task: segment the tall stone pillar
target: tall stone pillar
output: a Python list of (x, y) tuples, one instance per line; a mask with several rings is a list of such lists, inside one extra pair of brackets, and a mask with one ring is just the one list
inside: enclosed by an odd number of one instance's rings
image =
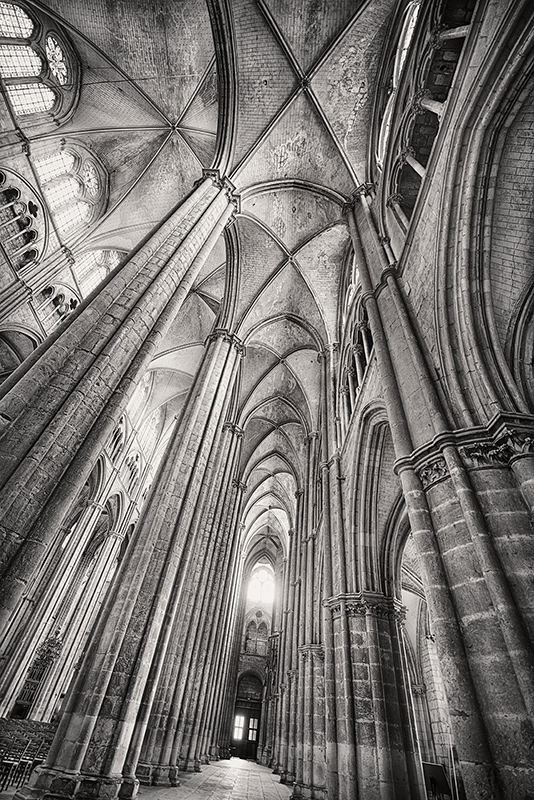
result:
[(299, 740), (299, 754), (294, 791), (294, 797), (316, 798), (320, 800), (325, 797), (325, 772), (324, 719), (324, 651), (316, 636), (314, 613), (315, 594), (319, 589), (316, 580), (318, 570), (316, 541), (317, 537), (316, 530), (312, 527), (314, 499), (314, 480), (317, 455), (318, 432), (312, 432), (308, 438), (308, 454), (305, 499), (307, 510), (306, 524), (303, 534), (303, 592), (304, 600), (302, 610), (302, 642), (299, 647), (300, 664), (299, 673), (299, 722), (297, 729)]
[[(142, 749), (137, 774), (142, 782), (160, 785), (177, 785), (178, 764), (174, 754), (180, 750), (174, 746), (179, 731), (184, 725), (184, 705), (195, 668), (194, 661), (198, 654), (199, 641), (203, 638), (202, 628), (205, 624), (214, 625), (214, 618), (205, 611), (207, 597), (218, 597), (217, 587), (212, 583), (212, 573), (220, 553), (221, 543), (227, 544), (232, 538), (225, 535), (220, 513), (220, 505), (225, 505), (232, 493), (226, 485), (233, 474), (241, 431), (234, 425), (226, 422), (222, 428), (213, 468), (206, 474), (191, 535), (196, 539), (196, 548), (190, 555), (180, 614), (176, 621), (167, 652)], [(219, 563), (220, 570), (224, 572), (223, 566)]]
[[(401, 800), (408, 797), (414, 800), (426, 798), (417, 746), (414, 735), (414, 727), (400, 627), (404, 612), (397, 601), (375, 593), (364, 592), (333, 598), (330, 604), (334, 620), (343, 614), (348, 624), (351, 647), (351, 668), (355, 714), (354, 722), (356, 747), (358, 795), (370, 800)], [(351, 796), (342, 792), (342, 798)]]
[(6, 627), (0, 643), (0, 716), (9, 716), (25, 675), (39, 645), (57, 626), (55, 621), (61, 606), (65, 604), (67, 598), (79, 589), (79, 577), (80, 561), (104, 508), (98, 503), (92, 502), (82, 512), (73, 531), (68, 524), (60, 527), (44, 562), (32, 578), (11, 617), (10, 624)]
[(279, 679), (280, 703), (278, 737), (278, 760), (274, 771), (281, 776), (281, 781), (285, 781), (288, 768), (288, 763), (290, 720), (290, 695), (289, 682), (291, 671), (293, 624), (294, 626), (294, 603), (297, 569), (297, 537), (291, 528), (288, 532), (289, 542), (289, 555), (286, 570), (287, 579), (284, 594), (284, 604), (282, 614), (281, 645), (280, 650)]
[(232, 425), (225, 424), (215, 469), (206, 483), (209, 493), (200, 522), (199, 539), (205, 538), (201, 550), (205, 553), (203, 558), (198, 557), (197, 565), (192, 567), (183, 604), (172, 639), (177, 645), (177, 654), (170, 657), (178, 666), (167, 686), (167, 691), (171, 693), (165, 707), (171, 709), (165, 720), (165, 733), (161, 754), (163, 764), (169, 763), (173, 781), (177, 769), (189, 771), (199, 771), (201, 762), (197, 748), (200, 722), (198, 718), (207, 687), (208, 675), (212, 669), (213, 650), (220, 631), (216, 630), (217, 606), (221, 599), (219, 592), (219, 582), (225, 578), (226, 556), (232, 540), (224, 535), (224, 529), (213, 526), (214, 516), (218, 505), (222, 501), (236, 465), (235, 458), (239, 440), (239, 429)]
[[(210, 745), (215, 733), (215, 721), (221, 714), (224, 706), (222, 694), (225, 686), (224, 677), (225, 673), (219, 671), (220, 665), (217, 655), (221, 640), (230, 639), (233, 633), (234, 620), (228, 617), (228, 604), (226, 600), (234, 594), (236, 590), (232, 580), (235, 573), (232, 567), (235, 563), (240, 542), (235, 531), (233, 536), (228, 535), (220, 527), (217, 554), (212, 563), (212, 590), (206, 598), (202, 619), (202, 636), (203, 646), (198, 649), (194, 673), (199, 675), (200, 686), (194, 707), (195, 716), (193, 722), (188, 751), (184, 757), (191, 763), (208, 763), (210, 759)], [(232, 495), (229, 477), (235, 473), (239, 463), (240, 447), (243, 431), (232, 424), (233, 445), (231, 458), (228, 463), (228, 470), (222, 496)]]
[(304, 490), (300, 489), (295, 492), (296, 504), (295, 559), (295, 574), (293, 600), (291, 604), (292, 612), (292, 621), (290, 651), (290, 668), (286, 674), (288, 688), (287, 723), (287, 732), (288, 752), (285, 772), (281, 774), (281, 781), (287, 783), (294, 783), (297, 774), (298, 748), (299, 741), (298, 732), (300, 721), (299, 709), (300, 701), (300, 680), (299, 647), (301, 643), (304, 630), (304, 621), (302, 552), (304, 531), (306, 530), (306, 520), (307, 508), (304, 496)]
[(0, 625), (4, 625), (77, 495), (167, 329), (187, 295), (207, 255), (234, 211), (228, 189), (210, 173), (164, 223), (78, 307), (72, 315), (3, 383), (0, 392), (0, 549), (3, 575), (0, 593)]
[[(327, 612), (324, 625), (325, 647), (326, 756), (327, 772), (327, 796), (344, 800), (357, 794), (356, 759), (353, 689), (351, 676), (350, 645), (348, 623), (344, 613), (335, 618)], [(324, 602), (328, 606), (334, 597), (347, 591), (347, 569), (345, 548), (341, 464), (338, 443), (338, 419), (335, 395), (338, 352), (338, 343), (332, 343), (323, 353), (324, 419), (322, 436), (323, 446), (323, 533), (325, 560)]]
[(189, 550), (196, 547), (191, 527), (202, 489), (209, 459), (225, 407), (228, 393), (236, 376), (239, 356), (235, 341), (226, 331), (217, 331), (210, 338), (186, 405), (169, 444), (136, 530), (136, 534), (117, 574), (109, 600), (94, 632), (46, 763), (35, 774), (29, 787), (18, 792), (20, 797), (39, 797), (50, 794), (60, 797), (123, 797), (135, 796), (138, 783), (134, 777), (138, 755), (172, 631), (179, 614)]
[[(232, 646), (235, 641), (237, 626), (238, 589), (242, 572), (242, 562), (239, 556), (239, 552), (242, 542), (243, 523), (239, 523), (241, 517), (244, 494), (247, 488), (244, 482), (234, 479), (229, 493), (227, 506), (224, 512), (224, 538), (232, 542), (229, 563), (229, 568), (225, 576), (224, 587), (224, 600), (219, 617), (221, 629), (215, 653), (215, 663), (217, 667), (215, 678), (209, 689), (209, 698), (207, 710), (210, 719), (209, 728), (211, 732), (210, 755), (222, 758), (230, 758), (231, 735), (233, 731), (234, 695), (232, 690), (235, 680), (239, 652)], [(236, 669), (231, 668), (232, 652), (236, 660)]]

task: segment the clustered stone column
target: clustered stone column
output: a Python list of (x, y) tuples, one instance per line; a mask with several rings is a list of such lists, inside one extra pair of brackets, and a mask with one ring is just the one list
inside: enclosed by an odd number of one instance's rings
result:
[[(225, 594), (222, 590), (227, 579), (229, 560), (235, 548), (235, 541), (228, 533), (226, 525), (229, 512), (226, 493), (237, 465), (241, 436), (241, 430), (231, 423), (222, 423), (222, 415), (217, 438), (214, 443), (202, 481), (194, 516), (188, 531), (189, 547), (182, 564), (183, 586), (180, 595), (180, 610), (175, 620), (155, 698), (150, 708), (150, 717), (136, 775), (148, 783), (177, 785), (177, 770), (197, 769), (208, 761), (206, 739), (211, 739), (213, 721), (204, 713), (208, 689), (212, 685), (218, 666), (215, 657), (218, 640), (230, 623), (230, 618), (221, 616)], [(227, 411), (231, 395), (227, 391), (223, 414)], [(234, 346), (240, 347), (236, 340), (232, 339)]]
[[(455, 742), (467, 795), (506, 799), (534, 792), (534, 770), (528, 744), (533, 736), (534, 664), (532, 615), (534, 546), (531, 534), (533, 460), (528, 452), (534, 426), (531, 416), (500, 411), (488, 426), (456, 431), (450, 430), (411, 321), (406, 299), (397, 277), (395, 265), (388, 262), (387, 244), (379, 242), (365, 189), (347, 214), (362, 283), (363, 299), (367, 309), (397, 461), (396, 468), (399, 475), (421, 567), (430, 616), (448, 699)], [(383, 291), (374, 293), (379, 283)]]
[[(8, 618), (80, 489), (162, 338), (192, 286), (198, 272), (234, 210), (231, 188), (211, 172), (138, 250), (77, 311), (2, 387), (3, 455), (0, 460), (4, 565), (8, 574), (1, 594), (3, 615)], [(209, 519), (202, 515), (209, 505), (198, 504), (207, 475), (211, 475), (220, 455), (221, 431), (240, 360), (241, 345), (224, 330), (217, 330), (207, 343), (205, 355), (132, 542), (118, 572), (104, 612), (99, 617), (46, 763), (21, 794), (27, 796), (57, 795), (67, 797), (134, 795), (137, 787), (135, 769), (180, 602), (187, 597), (186, 565), (209, 557), (202, 549), (209, 537)], [(102, 557), (107, 559), (116, 537), (111, 537)]]
[(206, 177), (145, 243), (112, 274), (2, 385), (0, 404), (1, 443), (0, 456), (0, 541), (2, 585), (0, 592), (0, 623), (4, 626), (30, 578), (41, 562), (52, 539), (87, 477), (167, 329), (182, 304), (210, 250), (234, 211), (227, 188), (211, 176)]

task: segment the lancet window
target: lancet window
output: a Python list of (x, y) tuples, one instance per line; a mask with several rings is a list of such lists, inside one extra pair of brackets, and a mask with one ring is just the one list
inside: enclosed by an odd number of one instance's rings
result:
[(267, 608), (271, 607), (274, 600), (274, 580), (272, 570), (265, 565), (258, 565), (252, 574), (248, 590), (248, 600), (260, 605), (266, 606)]
[(79, 71), (75, 55), (65, 38), (50, 19), (43, 14), (30, 13), (17, 3), (0, 2), (0, 72), (9, 102), (15, 115), (20, 117), (48, 113), (58, 122), (72, 106), (77, 94)]
[(124, 446), (125, 440), (125, 420), (122, 416), (111, 437), (109, 444), (109, 451), (110, 457), (113, 462), (116, 462)]
[(128, 457), (125, 463), (125, 482), (127, 491), (131, 494), (135, 488), (139, 480), (140, 474), (140, 456), (138, 452)]
[(347, 430), (365, 375), (368, 364), (370, 360), (373, 347), (372, 337), (368, 321), (367, 313), (362, 305), (358, 305), (352, 330), (352, 335), (348, 337), (345, 345), (342, 362), (340, 386), (340, 408), (341, 416), (345, 430)]

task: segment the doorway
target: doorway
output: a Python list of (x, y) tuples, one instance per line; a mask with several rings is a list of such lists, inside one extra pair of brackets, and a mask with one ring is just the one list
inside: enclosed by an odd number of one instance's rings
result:
[(240, 758), (255, 760), (257, 752), (261, 708), (260, 704), (251, 704), (236, 706), (234, 716), (234, 724), (232, 738), (232, 745), (233, 755)]

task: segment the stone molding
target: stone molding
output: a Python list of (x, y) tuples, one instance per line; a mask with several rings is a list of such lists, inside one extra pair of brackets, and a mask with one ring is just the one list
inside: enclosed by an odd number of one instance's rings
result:
[(391, 208), (395, 204), (400, 204), (403, 202), (404, 198), (402, 194), (398, 192), (396, 192), (389, 195), (386, 201), (386, 207)]
[(308, 661), (309, 658), (314, 658), (324, 662), (325, 654), (322, 645), (314, 644), (306, 644), (308, 645), (303, 645), (298, 648), (298, 651), (303, 661)]
[(210, 179), (217, 188), (222, 189), (226, 192), (228, 199), (235, 207), (235, 213), (240, 213), (241, 207), (241, 199), (236, 187), (230, 179), (220, 175), (220, 171), (217, 169), (211, 169), (205, 168), (202, 172), (202, 180)]
[(370, 182), (360, 184), (353, 192), (351, 196), (355, 199), (360, 199), (364, 196), (369, 196), (374, 188), (374, 183)]
[(245, 356), (245, 347), (241, 339), (227, 329), (223, 328), (217, 328), (209, 334), (206, 340), (206, 343), (214, 341), (220, 338), (234, 346), (237, 351), (241, 356)]
[(426, 686), (423, 684), (412, 684), (411, 687), (412, 694), (418, 696), (424, 696), (426, 693)]
[(244, 436), (244, 430), (239, 426), (235, 423), (229, 422), (225, 422), (223, 426), (223, 430), (229, 431), (235, 435), (239, 439)]
[(444, 460), (443, 451), (448, 447), (456, 448), (468, 467), (493, 466), (507, 466), (516, 459), (534, 455), (534, 415), (518, 413), (502, 413), (496, 415), (486, 427), (478, 426), (457, 431), (445, 431), (437, 435), (430, 441), (407, 456), (397, 459), (394, 466), (394, 471), (398, 475), (405, 469), (415, 470), (419, 477), (425, 468), (439, 459)]

